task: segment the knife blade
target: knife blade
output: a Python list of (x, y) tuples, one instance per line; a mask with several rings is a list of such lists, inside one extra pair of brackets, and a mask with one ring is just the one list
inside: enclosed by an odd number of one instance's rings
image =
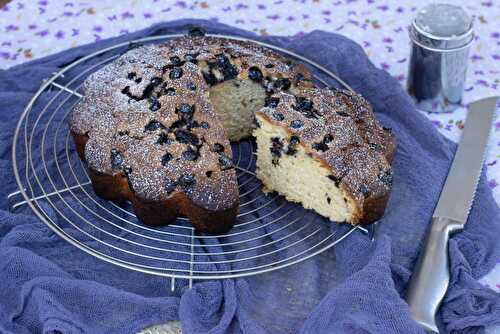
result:
[(408, 287), (407, 299), (412, 317), (426, 329), (437, 333), (438, 329), (435, 320), (435, 315), (446, 292), (449, 282), (448, 241), (451, 234), (463, 229), (472, 205), (479, 178), (494, 117), (498, 97), (490, 97), (471, 103), (469, 109), (463, 134), (435, 209), (427, 238), (420, 254)]
[(434, 213), (433, 217), (444, 217), (449, 218), (463, 224), (466, 222), (472, 203), (479, 178), (491, 127), (496, 109), (497, 97), (493, 97), (480, 100), (470, 105), (465, 127), (460, 144), (458, 148)]

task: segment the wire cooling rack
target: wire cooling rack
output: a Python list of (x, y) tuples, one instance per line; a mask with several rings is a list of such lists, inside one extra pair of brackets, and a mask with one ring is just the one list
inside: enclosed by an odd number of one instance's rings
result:
[[(236, 166), (240, 195), (240, 210), (236, 225), (225, 235), (200, 235), (193, 229), (186, 218), (178, 218), (174, 224), (158, 228), (150, 228), (138, 221), (129, 204), (119, 205), (101, 199), (94, 194), (86, 169), (75, 152), (67, 124), (67, 119), (72, 109), (81, 97), (81, 85), (87, 76), (137, 45), (162, 41), (183, 35), (172, 34), (144, 38), (111, 46), (69, 63), (45, 81), (27, 105), (18, 122), (13, 142), (13, 167), (19, 190), (8, 195), (11, 210), (19, 210), (26, 205), (59, 236), (82, 250), (98, 258), (129, 269), (170, 278), (173, 291), (176, 279), (188, 279), (191, 288), (193, 280), (234, 278), (263, 273), (286, 267), (310, 258), (332, 247), (356, 231), (360, 231), (373, 237), (373, 228), (351, 227), (337, 230), (344, 232), (333, 232), (331, 225), (312, 212), (288, 202), (278, 195), (262, 193), (262, 183), (255, 177), (255, 155), (241, 152), (255, 152), (255, 143), (251, 140), (232, 144), (234, 162)], [(344, 81), (320, 65), (300, 55), (276, 46), (248, 39), (223, 35), (211, 35), (232, 39), (249, 41), (274, 50), (307, 64), (314, 70), (317, 82), (326, 86), (337, 85), (352, 90)]]

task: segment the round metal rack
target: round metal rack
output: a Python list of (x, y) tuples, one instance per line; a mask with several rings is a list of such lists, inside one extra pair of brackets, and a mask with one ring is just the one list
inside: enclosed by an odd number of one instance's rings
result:
[[(73, 107), (81, 97), (80, 88), (86, 77), (139, 43), (153, 43), (180, 36), (171, 34), (144, 38), (111, 46), (76, 60), (65, 66), (44, 82), (24, 110), (17, 125), (13, 142), (13, 167), (19, 190), (9, 195), (12, 210), (17, 210), (26, 205), (59, 236), (87, 253), (116, 265), (146, 273), (170, 277), (173, 290), (176, 278), (188, 279), (191, 287), (192, 279), (216, 279), (240, 277), (262, 273), (286, 267), (310, 258), (330, 248), (357, 230), (368, 232), (360, 227), (345, 228), (342, 232), (333, 232), (331, 225), (312, 212), (288, 202), (278, 195), (262, 193), (260, 181), (254, 175), (255, 165), (254, 142), (250, 140), (233, 144), (233, 157), (237, 170), (240, 195), (240, 211), (235, 227), (225, 235), (199, 235), (191, 226), (186, 218), (179, 218), (174, 224), (158, 228), (147, 227), (137, 220), (129, 204), (119, 205), (101, 199), (94, 194), (85, 166), (78, 158), (69, 135), (67, 119)], [(260, 42), (232, 36), (214, 35), (227, 38), (250, 41), (275, 50), (309, 65), (315, 72), (317, 81), (325, 85), (340, 85), (347, 89), (352, 89), (337, 76), (320, 65), (302, 56), (279, 47)]]

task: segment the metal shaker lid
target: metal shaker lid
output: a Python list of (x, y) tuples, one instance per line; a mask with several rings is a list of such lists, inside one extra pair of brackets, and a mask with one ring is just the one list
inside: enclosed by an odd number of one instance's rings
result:
[(410, 37), (414, 43), (428, 50), (440, 52), (448, 52), (455, 51), (466, 48), (470, 45), (474, 37), (473, 30), (473, 23), (472, 19), (461, 7), (450, 4), (435, 3), (426, 6), (419, 10), (410, 28)]

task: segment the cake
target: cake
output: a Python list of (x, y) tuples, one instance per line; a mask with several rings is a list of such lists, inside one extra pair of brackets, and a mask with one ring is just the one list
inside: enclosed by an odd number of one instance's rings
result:
[[(230, 142), (254, 136), (257, 142), (257, 175), (269, 191), (275, 191), (335, 221), (345, 221), (353, 224), (373, 221), (382, 215), (390, 191), (392, 176), (390, 166), (394, 145), (393, 136), (378, 124), (367, 102), (361, 97), (349, 92), (316, 88), (306, 67), (269, 50), (248, 42), (203, 36), (199, 29), (193, 29), (188, 36), (174, 39), (162, 44), (137, 47), (90, 75), (83, 84), (84, 96), (74, 108), (69, 123), (78, 154), (86, 164), (95, 193), (105, 199), (117, 202), (130, 201), (138, 218), (147, 225), (156, 226), (172, 223), (178, 216), (187, 216), (197, 231), (205, 233), (224, 233), (233, 226), (238, 213), (239, 195)], [(308, 188), (309, 179), (294, 180), (298, 172), (313, 167), (321, 178), (321, 189)], [(293, 179), (297, 188), (311, 190), (299, 194), (284, 184)], [(314, 149), (320, 136), (329, 150)], [(300, 130), (291, 123), (292, 119), (304, 123)], [(311, 102), (311, 110), (303, 106)], [(328, 134), (334, 137), (327, 143)], [(316, 117), (307, 117), (308, 111)]]
[(336, 222), (348, 222), (352, 224), (372, 222), (382, 216), (392, 185), (392, 176), (391, 163), (395, 148), (395, 143), (389, 129), (382, 128), (378, 123), (369, 105), (365, 99), (349, 91), (308, 88), (294, 93), (280, 92), (271, 96), (274, 102), (256, 112), (258, 126), (253, 132), (257, 142), (257, 176), (268, 190), (277, 191), (291, 201), (297, 202)]

